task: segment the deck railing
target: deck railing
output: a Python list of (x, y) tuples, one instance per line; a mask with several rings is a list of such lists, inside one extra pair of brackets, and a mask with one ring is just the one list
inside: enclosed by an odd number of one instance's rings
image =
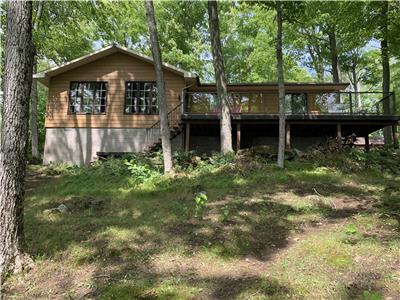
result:
[[(397, 115), (396, 107), (395, 94), (392, 92), (386, 95), (380, 92), (340, 92), (318, 93), (308, 92), (310, 93), (290, 93), (286, 94), (285, 101), (286, 115), (312, 114), (325, 115)], [(254, 92), (248, 93), (237, 92), (229, 94), (229, 105), (232, 114), (278, 114), (278, 97), (276, 93), (260, 92)], [(184, 113), (201, 114), (216, 114), (220, 112), (219, 102), (216, 93), (208, 92), (188, 92), (185, 98)]]

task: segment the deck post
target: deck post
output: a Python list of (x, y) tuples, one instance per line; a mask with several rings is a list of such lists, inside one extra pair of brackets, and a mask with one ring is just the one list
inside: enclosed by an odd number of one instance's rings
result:
[(285, 137), (286, 145), (286, 149), (290, 149), (291, 147), (291, 131), (290, 124), (288, 123), (286, 123), (286, 132)]
[(185, 135), (185, 151), (189, 151), (190, 147), (190, 123), (188, 123), (186, 124)]
[(241, 142), (241, 126), (239, 122), (237, 125), (237, 140), (236, 151), (240, 150)]
[(343, 149), (342, 148), (342, 130), (340, 122), (339, 124), (338, 122), (336, 130), (337, 132), (337, 141), (339, 150)]
[(369, 152), (370, 148), (369, 136), (368, 132), (365, 136), (365, 152)]
[(398, 138), (397, 129), (397, 125), (392, 125), (393, 144), (395, 148), (398, 148), (399, 147)]

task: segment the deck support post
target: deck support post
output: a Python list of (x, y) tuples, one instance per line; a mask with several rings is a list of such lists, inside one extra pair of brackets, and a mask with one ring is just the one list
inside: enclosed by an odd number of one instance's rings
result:
[(290, 149), (291, 147), (291, 131), (290, 124), (288, 123), (286, 123), (286, 131), (285, 135), (286, 149)]
[(188, 123), (186, 124), (185, 135), (185, 151), (189, 151), (190, 147), (190, 123)]
[(365, 152), (369, 152), (370, 148), (369, 136), (368, 132), (365, 136)]
[(398, 137), (397, 130), (397, 125), (392, 125), (392, 136), (393, 134), (392, 138), (394, 147), (397, 148), (399, 147)]
[(337, 128), (336, 129), (337, 133), (336, 134), (337, 138), (337, 142), (339, 150), (343, 149), (342, 148), (342, 131), (341, 124), (337, 124)]
[(241, 125), (239, 122), (237, 125), (237, 140), (236, 151), (239, 151), (240, 150), (241, 142)]

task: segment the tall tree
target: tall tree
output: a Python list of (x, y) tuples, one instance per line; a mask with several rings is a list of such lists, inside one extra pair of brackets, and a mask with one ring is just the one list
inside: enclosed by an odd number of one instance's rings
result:
[[(38, 114), (37, 105), (38, 97), (37, 84), (36, 80), (32, 82), (31, 93), (30, 117), (31, 144), (31, 153), (33, 158), (36, 159), (40, 156), (39, 152), (38, 129)], [(33, 30), (36, 32), (38, 29), (42, 13), (44, 1), (38, 1), (37, 6), (36, 15), (33, 24)], [(37, 59), (35, 41), (33, 44), (34, 57), (33, 66), (33, 73), (35, 74), (37, 71), (37, 66), (38, 62)]]
[[(382, 77), (382, 90), (384, 96), (388, 96), (390, 92), (390, 63), (388, 39), (388, 23), (389, 5), (389, 1), (381, 1), (381, 23), (380, 30), (381, 36), (380, 40), (381, 48)], [(392, 133), (390, 127), (384, 127), (384, 136), (385, 144), (392, 144)], [(390, 113), (389, 101), (384, 101), (384, 109), (385, 113)]]
[(284, 84), (283, 65), (282, 42), (283, 21), (282, 14), (282, 9), (281, 2), (278, 0), (276, 3), (277, 25), (277, 31), (276, 54), (277, 61), (278, 79), (278, 83), (279, 105), (279, 135), (278, 154), (278, 158), (277, 162), (278, 166), (282, 168), (284, 167), (285, 137), (285, 128), (286, 124), (285, 115), (285, 89)]
[(220, 104), (221, 110), (220, 133), (221, 145), (221, 152), (225, 154), (233, 151), (232, 144), (232, 137), (231, 120), (229, 108), (228, 96), (224, 65), (221, 44), (219, 27), (218, 10), (217, 2), (210, 0), (208, 3), (209, 27), (213, 60), (217, 90), (217, 93)]
[(33, 56), (32, 45), (32, 1), (9, 1), (7, 11), (7, 22), (5, 44), (5, 72), (3, 113), (1, 130), (0, 169), (0, 276), (10, 271), (20, 271), (29, 260), (23, 249), (24, 241), (23, 218), (24, 180), (26, 168), (29, 114), (29, 101), (32, 79)]
[(332, 78), (334, 83), (339, 83), (340, 81), (340, 71), (338, 55), (337, 43), (336, 32), (336, 26), (334, 25), (329, 25), (327, 31), (329, 42), (330, 55), (331, 65)]
[(164, 167), (164, 172), (168, 172), (172, 171), (173, 166), (172, 159), (172, 154), (170, 136), (170, 131), (168, 121), (168, 116), (165, 91), (165, 86), (164, 75), (162, 67), (162, 57), (158, 37), (157, 26), (155, 16), (153, 1), (151, 0), (145, 0), (145, 6), (149, 29), (152, 53), (153, 57), (156, 76), (157, 88), (158, 93), (157, 95), (159, 111), (160, 121), (160, 126), (162, 146), (163, 153)]

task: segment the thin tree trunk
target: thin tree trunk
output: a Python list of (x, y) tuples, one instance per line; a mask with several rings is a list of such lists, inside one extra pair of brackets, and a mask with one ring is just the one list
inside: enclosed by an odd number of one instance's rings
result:
[(220, 103), (221, 111), (220, 136), (221, 142), (221, 152), (225, 154), (233, 151), (232, 144), (232, 137), (231, 120), (228, 101), (228, 96), (225, 72), (223, 59), (221, 45), (219, 26), (218, 9), (216, 1), (208, 1), (209, 27), (213, 59), (218, 97)]
[(355, 93), (355, 107), (357, 110), (358, 112), (361, 108), (361, 101), (359, 91), (359, 82), (355, 65), (353, 65), (351, 69), (353, 89)]
[[(37, 82), (35, 79), (32, 83), (31, 92), (30, 118), (31, 140), (31, 148), (32, 156), (35, 160), (40, 157), (38, 145), (38, 136), (37, 113), (37, 98), (38, 100), (37, 91)], [(33, 26), (33, 30), (36, 32), (38, 29), (40, 20), (42, 13), (43, 5), (44, 1), (38, 1), (37, 11)], [(36, 46), (37, 45), (33, 44), (34, 50), (34, 54), (33, 71), (34, 75), (37, 71), (37, 65)]]
[(322, 61), (321, 57), (319, 53), (314, 53), (313, 47), (309, 45), (307, 45), (308, 52), (311, 58), (311, 63), (316, 73), (318, 82), (323, 82), (324, 80), (324, 67), (322, 63), (320, 62)]
[(33, 55), (32, 46), (32, 29), (31, 25), (32, 7), (32, 1), (8, 1), (7, 24), (5, 46), (5, 72), (3, 113), (1, 130), (0, 161), (0, 276), (10, 271), (20, 271), (30, 259), (23, 251), (24, 241), (23, 218), (24, 183), (26, 166), (29, 114), (29, 101), (32, 78)]
[[(30, 115), (30, 119), (31, 141), (31, 150), (32, 158), (34, 159), (38, 159), (39, 157), (38, 139), (37, 112), (37, 98), (38, 100), (37, 91), (37, 84), (36, 80), (33, 80), (31, 90), (31, 94)], [(33, 73), (37, 73), (37, 60), (34, 56)]]
[(159, 44), (157, 28), (154, 10), (153, 1), (151, 0), (146, 0), (145, 3), (146, 13), (148, 24), (152, 49), (152, 53), (153, 57), (156, 76), (157, 88), (158, 94), (157, 94), (159, 110), (162, 147), (163, 152), (164, 168), (165, 173), (171, 172), (173, 167), (172, 158), (172, 153), (170, 137), (170, 131), (168, 121), (168, 116), (166, 99), (165, 94), (165, 86), (164, 75), (162, 67), (162, 57), (160, 48)]
[[(382, 73), (382, 88), (384, 97), (388, 96), (390, 92), (390, 67), (389, 54), (388, 39), (387, 41), (388, 35), (388, 19), (389, 1), (382, 1), (382, 8), (381, 17), (382, 21), (381, 30), (381, 51)], [(383, 131), (384, 135), (384, 140), (386, 145), (392, 144), (392, 131), (390, 126), (386, 126)], [(383, 104), (384, 114), (390, 114), (390, 108), (389, 101), (384, 101)]]
[(335, 83), (339, 83), (340, 81), (340, 70), (339, 66), (337, 48), (337, 44), (335, 30), (334, 28), (330, 28), (328, 33), (329, 41), (331, 56), (331, 63), (333, 82)]
[(282, 42), (282, 26), (283, 28), (282, 11), (281, 2), (276, 0), (277, 26), (278, 24), (277, 35), (276, 54), (277, 60), (278, 82), (279, 106), (279, 135), (278, 154), (278, 158), (277, 163), (279, 167), (284, 168), (285, 143), (285, 122), (286, 124), (285, 115), (285, 92), (283, 70), (283, 65)]

